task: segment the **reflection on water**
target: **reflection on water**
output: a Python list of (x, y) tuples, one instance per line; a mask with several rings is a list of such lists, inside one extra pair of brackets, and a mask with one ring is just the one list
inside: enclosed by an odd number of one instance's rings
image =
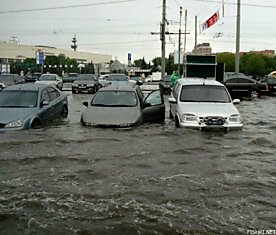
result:
[(121, 130), (86, 128), (79, 125), (80, 114), (83, 109), (82, 101), (90, 99), (90, 95), (69, 95), (70, 111), (68, 119), (59, 121), (41, 130), (35, 130), (0, 133), (0, 234), (220, 234), (246, 234), (247, 229), (275, 229), (276, 219), (276, 170), (275, 166), (276, 138), (276, 99), (272, 97), (242, 102), (238, 107), (245, 120), (244, 130), (226, 133), (214, 132), (203, 132), (175, 128), (173, 121), (167, 119), (165, 124), (144, 125), (131, 130)]

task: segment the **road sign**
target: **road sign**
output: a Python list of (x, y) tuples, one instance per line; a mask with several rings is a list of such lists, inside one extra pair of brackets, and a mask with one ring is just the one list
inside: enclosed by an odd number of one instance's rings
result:
[(44, 52), (40, 51), (36, 51), (36, 64), (43, 65), (44, 63)]

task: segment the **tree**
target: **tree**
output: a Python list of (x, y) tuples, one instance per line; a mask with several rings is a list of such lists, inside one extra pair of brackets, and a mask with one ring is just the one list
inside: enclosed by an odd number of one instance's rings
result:
[(243, 72), (250, 75), (264, 76), (266, 73), (266, 65), (265, 60), (264, 60), (262, 55), (253, 53), (250, 53), (244, 56), (246, 56), (246, 59), (242, 59), (243, 65)]
[(224, 63), (225, 65), (225, 72), (231, 72), (235, 71), (235, 55), (232, 53), (227, 52), (223, 53), (218, 53), (217, 56), (217, 62), (220, 63)]
[(148, 69), (149, 68), (147, 63), (146, 62), (144, 56), (142, 59), (134, 60), (133, 66), (136, 67), (138, 67), (142, 69)]

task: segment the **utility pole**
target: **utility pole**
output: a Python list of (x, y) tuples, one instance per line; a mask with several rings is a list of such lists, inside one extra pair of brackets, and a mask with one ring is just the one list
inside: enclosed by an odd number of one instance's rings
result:
[(180, 5), (180, 13), (179, 28), (179, 35), (178, 50), (178, 70), (180, 74), (180, 66), (181, 50), (181, 24), (182, 12), (182, 8)]
[(236, 30), (236, 47), (235, 64), (235, 73), (239, 73), (239, 69), (240, 55), (239, 56), (240, 50), (240, 8), (241, 4), (240, 0), (238, 0), (237, 7), (237, 13)]
[(183, 56), (183, 77), (185, 77), (185, 71), (186, 55), (186, 42), (187, 38), (186, 40), (187, 36), (186, 38), (187, 30), (187, 10), (185, 10), (185, 20), (184, 18), (185, 22), (184, 37), (184, 41)]
[(166, 18), (166, 0), (163, 0), (163, 6), (162, 17), (161, 30), (160, 34), (161, 38), (161, 56), (161, 78), (162, 80), (165, 76), (165, 45), (166, 44), (165, 39), (165, 34)]
[(197, 43), (197, 16), (195, 16), (195, 43), (194, 50), (196, 53)]

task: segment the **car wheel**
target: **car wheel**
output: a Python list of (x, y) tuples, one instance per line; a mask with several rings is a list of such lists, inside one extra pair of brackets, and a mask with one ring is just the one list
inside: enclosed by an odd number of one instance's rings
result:
[(74, 90), (72, 90), (72, 93), (75, 94), (77, 92)]
[(179, 120), (177, 116), (175, 116), (175, 127), (179, 128), (180, 126)]
[(65, 107), (64, 105), (61, 113), (61, 116), (65, 118), (68, 116), (68, 108), (65, 104)]
[(33, 120), (33, 121), (31, 125), (32, 130), (33, 129), (37, 129), (41, 127), (41, 122), (37, 119)]
[(252, 90), (250, 93), (250, 97), (253, 98), (258, 98), (259, 96), (259, 92), (256, 90)]

